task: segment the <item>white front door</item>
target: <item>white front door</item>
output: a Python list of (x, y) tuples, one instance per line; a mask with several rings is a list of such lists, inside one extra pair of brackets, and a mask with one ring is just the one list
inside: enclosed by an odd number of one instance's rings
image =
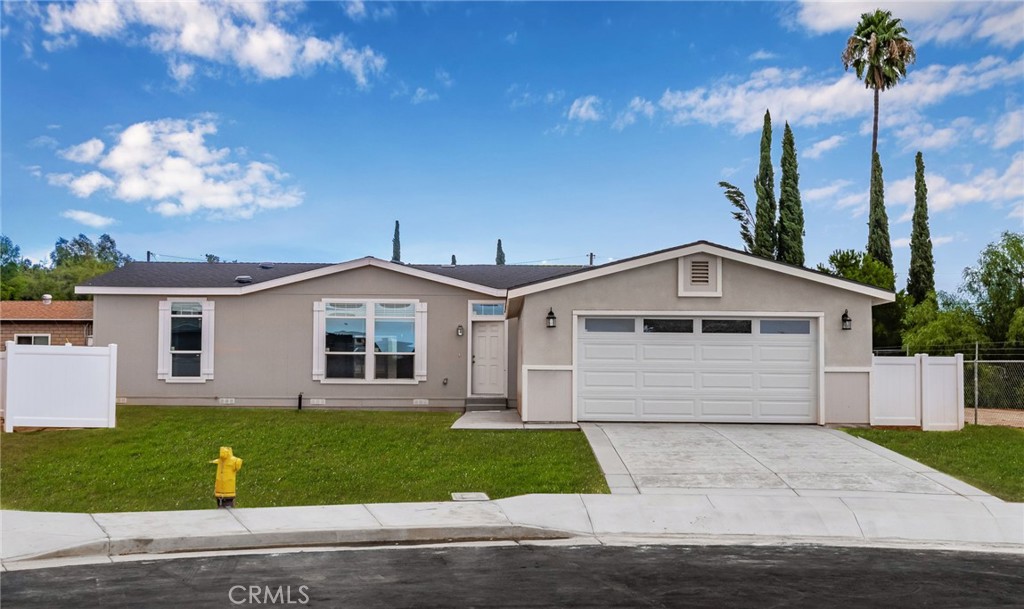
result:
[(482, 322), (473, 322), (472, 329), (472, 394), (477, 395), (504, 395), (505, 358), (504, 321)]

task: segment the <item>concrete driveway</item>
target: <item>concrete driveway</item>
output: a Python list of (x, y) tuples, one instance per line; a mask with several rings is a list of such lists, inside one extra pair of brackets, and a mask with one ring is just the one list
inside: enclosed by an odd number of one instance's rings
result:
[(860, 497), (907, 495), (972, 499), (976, 501), (1001, 501), (984, 492), (917, 462), (872, 443), (835, 430), (814, 426), (781, 425), (581, 423), (583, 429), (605, 474), (613, 494), (721, 494)]

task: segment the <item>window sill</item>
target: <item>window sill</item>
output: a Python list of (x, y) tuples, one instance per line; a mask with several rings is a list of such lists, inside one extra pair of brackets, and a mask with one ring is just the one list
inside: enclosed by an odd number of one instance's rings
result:
[(204, 383), (210, 380), (214, 380), (211, 378), (206, 378), (198, 377), (200, 378), (190, 377), (165, 377), (160, 379), (161, 380), (167, 383), (182, 383), (191, 384)]
[(417, 385), (420, 381), (416, 379), (383, 379), (379, 380), (353, 379), (329, 379), (325, 378), (318, 381), (322, 384), (339, 384), (362, 385)]

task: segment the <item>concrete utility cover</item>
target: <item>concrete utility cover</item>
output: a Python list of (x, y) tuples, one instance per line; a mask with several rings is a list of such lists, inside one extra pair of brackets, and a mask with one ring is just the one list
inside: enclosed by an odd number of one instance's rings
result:
[(862, 497), (898, 494), (990, 498), (987, 494), (928, 467), (866, 441), (823, 427), (783, 425), (581, 423), (614, 494), (698, 494), (729, 493), (800, 496)]

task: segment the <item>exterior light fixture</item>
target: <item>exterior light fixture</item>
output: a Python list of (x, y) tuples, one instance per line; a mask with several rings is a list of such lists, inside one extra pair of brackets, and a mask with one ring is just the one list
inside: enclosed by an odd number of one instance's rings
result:
[(546, 317), (546, 328), (556, 328), (556, 317), (554, 313), (552, 308), (549, 308), (549, 311)]
[(841, 318), (842, 330), (852, 330), (852, 320), (848, 313), (848, 309), (843, 311), (844, 312)]
[(461, 337), (464, 336), (465, 332), (464, 326), (460, 324), (460, 325), (457, 326), (456, 332), (457, 336)]

